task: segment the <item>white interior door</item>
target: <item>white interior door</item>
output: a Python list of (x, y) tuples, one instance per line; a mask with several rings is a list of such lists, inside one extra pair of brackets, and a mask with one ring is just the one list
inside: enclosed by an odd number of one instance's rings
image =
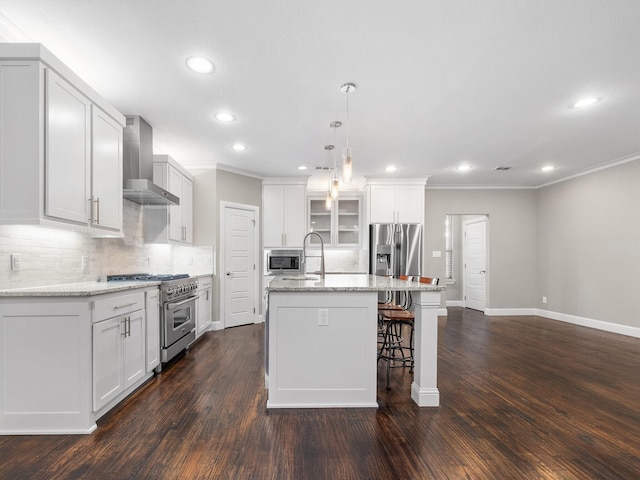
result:
[(486, 308), (486, 273), (487, 269), (486, 254), (486, 231), (487, 221), (486, 217), (480, 217), (477, 219), (468, 220), (464, 222), (464, 274), (465, 279), (464, 283), (465, 287), (464, 291), (465, 307), (482, 311)]
[(255, 211), (246, 209), (224, 206), (224, 269), (222, 277), (224, 296), (224, 327), (230, 327), (253, 323), (256, 315), (256, 290), (255, 282), (256, 270), (254, 245), (256, 232), (255, 221)]

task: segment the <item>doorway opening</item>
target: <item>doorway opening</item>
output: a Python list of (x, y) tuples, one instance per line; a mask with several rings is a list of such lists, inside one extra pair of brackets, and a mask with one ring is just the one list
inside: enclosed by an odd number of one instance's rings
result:
[(446, 295), (446, 306), (457, 306), (484, 311), (488, 305), (489, 291), (489, 214), (449, 214), (445, 216), (446, 233), (446, 257), (445, 278), (447, 290)]

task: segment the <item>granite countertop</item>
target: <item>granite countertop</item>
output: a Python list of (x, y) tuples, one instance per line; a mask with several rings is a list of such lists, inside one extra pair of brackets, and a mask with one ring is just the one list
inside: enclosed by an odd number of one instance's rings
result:
[(336, 275), (328, 274), (322, 280), (319, 275), (308, 275), (276, 276), (269, 284), (267, 288), (268, 292), (297, 292), (330, 291), (343, 292), (354, 291), (442, 291), (447, 289), (443, 286), (430, 285), (417, 282), (400, 280), (386, 277), (362, 274), (340, 274)]
[(129, 282), (119, 281), (117, 282), (88, 282), (64, 284), (42, 286), (0, 290), (0, 297), (63, 297), (90, 296), (116, 292), (136, 289), (156, 286), (161, 283), (158, 281), (139, 281)]

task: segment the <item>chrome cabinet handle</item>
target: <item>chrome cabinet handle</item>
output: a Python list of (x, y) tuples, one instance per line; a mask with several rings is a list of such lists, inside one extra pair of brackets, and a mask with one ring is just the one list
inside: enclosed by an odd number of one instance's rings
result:
[(131, 303), (115, 306), (112, 308), (115, 310), (131, 306), (136, 305), (137, 302), (133, 302)]
[(123, 324), (124, 330), (121, 334), (121, 336), (125, 337), (130, 336), (131, 332), (130, 327), (130, 317), (125, 317), (123, 320)]

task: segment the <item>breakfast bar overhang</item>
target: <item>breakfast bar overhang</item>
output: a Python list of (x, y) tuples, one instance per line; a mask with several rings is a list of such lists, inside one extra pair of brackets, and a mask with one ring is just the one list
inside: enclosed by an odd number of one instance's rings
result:
[(438, 313), (443, 287), (372, 275), (327, 274), (325, 278), (309, 276), (275, 277), (267, 287), (268, 299), (266, 330), (266, 383), (268, 390), (267, 408), (300, 408), (377, 407), (376, 394), (377, 376), (377, 312), (378, 292), (391, 291), (410, 292), (415, 320), (414, 355), (415, 359), (414, 378), (411, 387), (411, 397), (418, 406), (439, 406), (439, 392), (437, 386), (437, 363)]

